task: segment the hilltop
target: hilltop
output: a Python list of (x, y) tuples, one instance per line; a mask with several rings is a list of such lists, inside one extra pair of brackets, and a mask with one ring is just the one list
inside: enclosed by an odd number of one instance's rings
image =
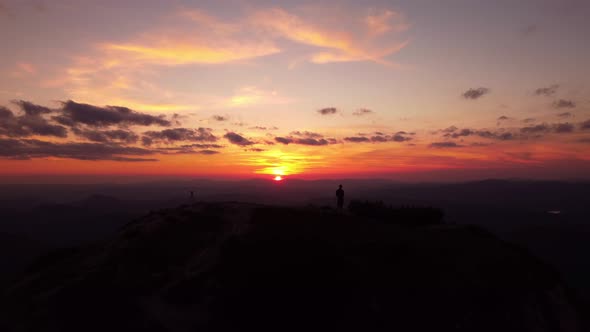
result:
[(248, 330), (289, 331), (313, 330), (404, 331), (582, 331), (581, 317), (575, 297), (554, 270), (522, 249), (500, 240), (480, 227), (437, 224), (419, 226), (371, 217), (340, 213), (328, 208), (298, 208), (229, 202), (225, 203), (198, 203), (152, 212), (127, 224), (112, 239), (90, 245), (57, 251), (36, 261), (21, 278), (2, 291), (0, 328), (4, 331), (211, 331)]

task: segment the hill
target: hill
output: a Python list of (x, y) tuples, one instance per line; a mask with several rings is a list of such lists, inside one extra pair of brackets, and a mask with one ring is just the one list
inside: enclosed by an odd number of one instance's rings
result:
[(580, 308), (574, 296), (554, 270), (522, 249), (502, 241), (481, 228), (472, 226), (430, 225), (414, 226), (337, 212), (327, 208), (291, 208), (239, 203), (197, 203), (151, 213), (124, 226), (114, 238), (102, 243), (58, 251), (39, 260), (18, 280), (2, 291), (0, 328), (4, 331), (230, 331), (243, 330), (292, 331), (310, 330), (412, 331), (582, 331)]

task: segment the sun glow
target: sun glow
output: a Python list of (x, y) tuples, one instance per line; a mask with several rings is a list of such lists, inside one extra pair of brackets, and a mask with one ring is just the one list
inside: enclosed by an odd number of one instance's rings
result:
[(278, 175), (274, 177), (274, 181), (281, 181), (283, 180), (282, 176)]

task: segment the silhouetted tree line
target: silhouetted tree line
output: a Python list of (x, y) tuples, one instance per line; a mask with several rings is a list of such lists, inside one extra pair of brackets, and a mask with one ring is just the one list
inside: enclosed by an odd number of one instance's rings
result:
[(442, 209), (431, 207), (407, 206), (402, 206), (398, 208), (385, 204), (381, 201), (372, 202), (366, 201), (352, 200), (348, 207), (349, 211), (354, 215), (371, 218), (388, 223), (410, 226), (436, 225), (443, 224), (444, 212)]

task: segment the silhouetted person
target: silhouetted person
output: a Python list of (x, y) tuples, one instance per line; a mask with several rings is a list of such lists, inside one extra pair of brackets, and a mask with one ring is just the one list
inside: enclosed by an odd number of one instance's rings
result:
[(342, 209), (343, 208), (344, 200), (344, 190), (342, 189), (342, 185), (339, 185), (339, 189), (336, 192), (337, 201), (337, 205), (338, 209)]
[(190, 199), (193, 200), (194, 198), (194, 191), (190, 191)]

